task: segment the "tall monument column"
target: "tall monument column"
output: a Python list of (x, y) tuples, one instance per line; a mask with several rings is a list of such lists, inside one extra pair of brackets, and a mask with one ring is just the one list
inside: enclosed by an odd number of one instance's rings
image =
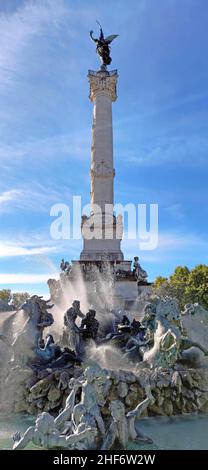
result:
[[(84, 242), (84, 247), (80, 257), (81, 260), (97, 261), (102, 260), (106, 254), (111, 261), (123, 261), (123, 255), (120, 246), (122, 235), (122, 222), (113, 215), (114, 193), (114, 179), (115, 173), (113, 161), (113, 138), (112, 115), (112, 102), (116, 101), (116, 87), (118, 75), (116, 71), (101, 70), (97, 71), (89, 71), (88, 76), (90, 87), (90, 93), (89, 97), (93, 104), (92, 144), (91, 151), (91, 167), (90, 171), (91, 181), (91, 213), (90, 217), (83, 217), (82, 224), (82, 231)], [(85, 236), (89, 230), (90, 225), (95, 234), (95, 238), (89, 239)]]
[(117, 71), (110, 72), (100, 71), (96, 73), (89, 71), (88, 76), (90, 84), (90, 98), (93, 103), (93, 114), (92, 137), (91, 160), (91, 209), (94, 213), (94, 205), (101, 207), (103, 214), (105, 211), (105, 204), (114, 204), (114, 186), (113, 188), (115, 172), (113, 165), (113, 140), (112, 117), (112, 102), (116, 100), (117, 96), (116, 95)]

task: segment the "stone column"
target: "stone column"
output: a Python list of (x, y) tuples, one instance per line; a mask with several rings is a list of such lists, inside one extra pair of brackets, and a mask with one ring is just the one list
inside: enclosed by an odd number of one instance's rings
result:
[[(123, 260), (123, 255), (120, 249), (120, 244), (122, 236), (118, 237), (118, 228), (120, 225), (120, 234), (122, 231), (122, 224), (118, 225), (115, 216), (113, 215), (114, 193), (114, 179), (115, 173), (113, 161), (113, 137), (112, 114), (112, 102), (116, 101), (117, 97), (116, 92), (116, 87), (118, 75), (116, 70), (111, 72), (101, 70), (97, 72), (89, 71), (88, 76), (90, 87), (90, 93), (89, 97), (93, 104), (92, 144), (91, 149), (91, 166), (90, 170), (91, 182), (91, 195), (90, 199), (91, 205), (91, 217), (83, 217), (82, 224), (82, 230), (87, 225), (91, 224), (100, 236), (99, 239), (86, 240), (84, 236), (84, 248), (80, 257), (81, 260), (93, 260), (98, 261), (107, 255), (111, 261)], [(110, 205), (108, 209), (106, 211), (106, 205)]]
[(90, 71), (88, 75), (90, 86), (90, 98), (93, 103), (93, 115), (92, 136), (91, 159), (91, 209), (94, 214), (94, 205), (98, 204), (104, 214), (105, 212), (105, 204), (114, 204), (114, 183), (113, 183), (115, 172), (113, 165), (113, 140), (112, 117), (112, 102), (117, 99), (116, 93), (117, 73), (116, 71), (110, 73), (105, 71), (100, 71), (96, 73)]

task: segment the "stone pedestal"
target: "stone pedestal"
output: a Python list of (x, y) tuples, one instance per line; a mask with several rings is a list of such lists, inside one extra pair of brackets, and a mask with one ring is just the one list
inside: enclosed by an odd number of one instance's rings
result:
[(120, 248), (123, 230), (122, 218), (113, 214), (114, 196), (114, 181), (115, 171), (113, 163), (113, 140), (112, 117), (112, 102), (116, 101), (116, 85), (118, 76), (116, 71), (109, 72), (100, 70), (99, 72), (89, 71), (88, 77), (90, 84), (90, 99), (93, 103), (92, 147), (91, 148), (91, 167), (90, 171), (91, 181), (91, 212), (89, 217), (85, 216), (82, 217), (82, 233), (84, 244), (83, 250), (80, 256), (80, 261), (101, 261), (107, 257), (110, 261), (123, 261), (123, 254)]

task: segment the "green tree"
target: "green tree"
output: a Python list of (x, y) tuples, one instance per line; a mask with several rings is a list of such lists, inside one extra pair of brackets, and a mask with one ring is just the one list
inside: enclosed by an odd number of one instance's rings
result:
[(0, 291), (0, 301), (4, 302), (8, 304), (12, 299), (12, 297), (11, 290), (9, 289), (3, 289), (1, 290)]
[(23, 303), (30, 298), (30, 295), (26, 292), (20, 292), (16, 293), (13, 293), (12, 298), (12, 303), (16, 309), (20, 308)]
[(185, 294), (189, 302), (193, 303), (196, 302), (200, 303), (203, 306), (208, 309), (208, 266), (206, 265), (201, 264), (193, 268), (190, 273), (188, 278), (188, 282), (185, 290)]
[(155, 295), (160, 297), (169, 296), (174, 296), (174, 293), (171, 285), (168, 278), (162, 277), (163, 276), (158, 276), (155, 280), (153, 286), (153, 298)]
[(168, 295), (176, 298), (178, 302), (181, 309), (183, 309), (186, 303), (193, 303), (197, 302), (203, 306), (203, 307), (208, 309), (208, 266), (201, 264), (190, 270), (186, 267), (179, 266), (175, 268), (174, 273), (167, 278), (160, 276), (157, 277), (153, 285), (153, 293), (159, 296), (166, 296)]
[(190, 273), (190, 270), (186, 267), (179, 266), (177, 267), (176, 267), (173, 274), (171, 275), (170, 276), (170, 280), (174, 285), (178, 286), (186, 284), (187, 281)]
[(175, 268), (174, 273), (170, 276), (169, 280), (170, 284), (172, 287), (173, 296), (178, 300), (179, 304), (179, 305), (182, 309), (187, 302), (188, 302), (188, 298), (186, 294), (186, 288), (188, 284), (190, 272), (188, 268), (186, 267), (179, 266)]
[(167, 283), (168, 279), (168, 278), (160, 276), (157, 276), (154, 282), (154, 287), (155, 289), (159, 288), (165, 284)]

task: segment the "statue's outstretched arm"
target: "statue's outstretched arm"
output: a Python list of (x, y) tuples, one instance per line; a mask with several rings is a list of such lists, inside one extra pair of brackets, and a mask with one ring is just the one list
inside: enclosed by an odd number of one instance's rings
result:
[(93, 35), (93, 31), (90, 31), (90, 36), (92, 40), (96, 43), (98, 42), (98, 39), (94, 38)]
[(85, 315), (80, 311), (79, 310), (78, 315), (81, 319), (84, 319), (85, 317)]
[(71, 419), (71, 417), (75, 402), (75, 394), (76, 396), (75, 390), (72, 390), (67, 398), (66, 404), (64, 410), (55, 418), (54, 423), (55, 423), (57, 428), (59, 429), (63, 424)]
[(33, 438), (34, 436), (34, 426), (32, 426), (27, 429), (22, 437), (21, 437), (20, 433), (17, 432), (17, 433), (13, 435), (14, 444), (13, 445), (13, 450), (20, 450), (25, 448)]
[(149, 388), (146, 388), (147, 395), (146, 399), (145, 399), (136, 406), (136, 408), (128, 413), (127, 413), (126, 417), (129, 419), (134, 418), (134, 419), (139, 418), (141, 414), (145, 411), (149, 404), (154, 402), (154, 398), (151, 393), (151, 389), (150, 391)]
[(127, 413), (126, 417), (129, 419), (134, 418), (139, 418), (140, 416), (147, 407), (151, 399), (147, 398), (141, 402), (137, 405), (135, 409)]

